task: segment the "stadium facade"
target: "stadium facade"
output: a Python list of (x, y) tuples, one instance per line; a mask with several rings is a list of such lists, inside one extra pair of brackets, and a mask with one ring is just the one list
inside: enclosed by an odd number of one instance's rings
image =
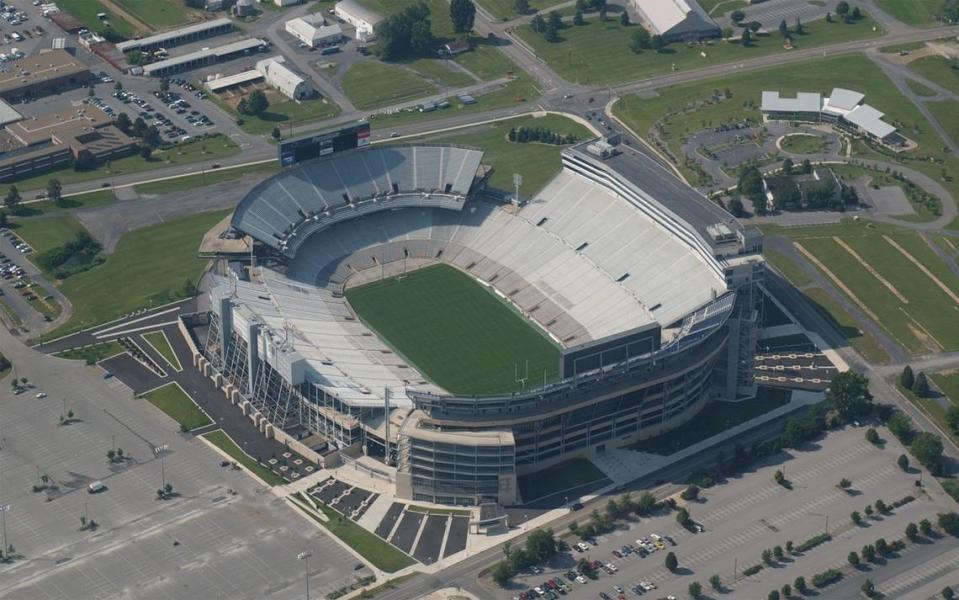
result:
[[(711, 399), (736, 400), (753, 396), (752, 365), (761, 302), (758, 288), (763, 279), (762, 238), (645, 155), (595, 139), (563, 150), (563, 170), (538, 194), (520, 206), (495, 202), (482, 197), (487, 175), (481, 150), (428, 144), (366, 147), (305, 161), (257, 185), (239, 204), (231, 220), (232, 233), (249, 235), (258, 245), (256, 268), (236, 258), (221, 260), (209, 294), (211, 308), (196, 340), (227, 393), (270, 435), (281, 431), (356, 457), (360, 452), (380, 459), (400, 498), (448, 504), (519, 503), (517, 477), (574, 456), (615, 448), (683, 425)], [(346, 288), (441, 262), (458, 268), (508, 301), (561, 347), (558, 382), (525, 385), (523, 391), (496, 396), (456, 396), (434, 385), (357, 319), (345, 298)]]

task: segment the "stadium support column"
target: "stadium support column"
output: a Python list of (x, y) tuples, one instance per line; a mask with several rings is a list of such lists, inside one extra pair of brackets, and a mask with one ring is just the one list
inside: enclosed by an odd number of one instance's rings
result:
[(220, 340), (220, 364), (225, 366), (226, 360), (227, 350), (232, 338), (233, 330), (233, 323), (232, 302), (229, 297), (224, 297), (219, 300), (218, 306), (219, 320), (220, 326), (219, 330)]
[(255, 378), (257, 371), (259, 359), (258, 346), (259, 348), (259, 337), (260, 325), (257, 323), (250, 322), (248, 326), (247, 349), (247, 395), (253, 396)]
[(384, 462), (388, 467), (390, 464), (390, 396), (390, 391), (387, 386), (384, 390), (384, 446), (385, 450), (384, 455)]

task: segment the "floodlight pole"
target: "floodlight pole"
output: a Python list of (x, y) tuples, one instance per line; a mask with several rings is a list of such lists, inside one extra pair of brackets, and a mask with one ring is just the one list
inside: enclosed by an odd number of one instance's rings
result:
[(523, 180), (522, 175), (518, 173), (514, 173), (513, 177), (514, 191), (514, 203), (517, 205), (521, 204), (520, 199), (520, 189)]
[(384, 387), (384, 428), (385, 426), (384, 441), (385, 449), (384, 462), (388, 467), (390, 464), (390, 442), (389, 438), (390, 414), (389, 404), (390, 396), (390, 391), (388, 387)]
[(312, 557), (312, 552), (308, 551), (304, 551), (297, 555), (298, 560), (305, 560), (305, 573), (306, 595), (306, 600), (310, 600), (309, 583), (309, 559), (311, 555)]

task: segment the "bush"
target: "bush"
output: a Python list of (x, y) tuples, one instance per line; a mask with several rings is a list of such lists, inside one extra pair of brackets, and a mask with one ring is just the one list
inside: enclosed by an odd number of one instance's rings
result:
[(821, 533), (799, 544), (795, 550), (799, 553), (805, 552), (832, 539), (828, 533)]
[(959, 514), (952, 512), (947, 513), (940, 513), (938, 516), (938, 524), (941, 529), (950, 534), (955, 536), (959, 536)]
[(698, 499), (699, 493), (699, 487), (693, 484), (688, 486), (682, 493), (681, 497), (685, 500), (689, 501)]
[(812, 581), (814, 586), (818, 588), (823, 588), (842, 579), (843, 575), (841, 572), (836, 569), (829, 569), (813, 576)]
[(764, 565), (758, 564), (747, 568), (743, 570), (743, 575), (748, 577), (757, 573), (763, 568)]
[(880, 440), (878, 433), (874, 428), (867, 428), (865, 435), (865, 439), (873, 444), (878, 444)]

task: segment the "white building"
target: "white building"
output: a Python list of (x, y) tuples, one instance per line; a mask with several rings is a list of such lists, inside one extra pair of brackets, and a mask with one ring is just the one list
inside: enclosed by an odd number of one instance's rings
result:
[(286, 31), (305, 44), (312, 48), (332, 45), (340, 42), (343, 37), (342, 29), (338, 24), (326, 25), (322, 15), (316, 14), (288, 20), (285, 24)]
[(695, 0), (633, 0), (633, 4), (653, 34), (659, 34), (666, 42), (695, 40), (706, 38), (713, 38), (721, 36), (721, 30), (717, 23), (709, 16)]
[(901, 147), (906, 143), (906, 139), (898, 133), (896, 127), (882, 120), (885, 114), (864, 102), (865, 95), (859, 92), (842, 88), (834, 88), (828, 97), (814, 92), (798, 92), (795, 98), (783, 98), (778, 91), (762, 91), (761, 110), (768, 120), (796, 120), (832, 123), (893, 147)]
[(309, 81), (285, 65), (285, 58), (280, 55), (259, 61), (256, 65), (256, 70), (263, 74), (266, 82), (288, 97), (294, 100), (303, 100), (308, 99), (317, 93)]
[(339, 18), (353, 26), (356, 31), (356, 39), (365, 42), (372, 40), (374, 36), (374, 26), (384, 18), (382, 16), (362, 6), (355, 0), (342, 0), (335, 5), (334, 14)]
[(301, 3), (303, 0), (273, 0), (274, 4), (281, 7), (289, 6)]

